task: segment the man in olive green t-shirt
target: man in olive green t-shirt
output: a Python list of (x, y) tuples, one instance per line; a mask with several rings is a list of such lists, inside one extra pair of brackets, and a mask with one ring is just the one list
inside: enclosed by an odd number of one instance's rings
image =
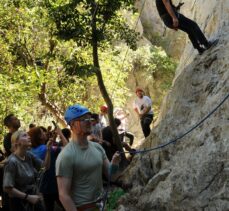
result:
[(102, 171), (108, 176), (108, 170), (112, 165), (115, 170), (120, 162), (120, 157), (118, 153), (115, 154), (110, 164), (102, 147), (97, 143), (91, 142), (87, 140), (87, 136), (91, 133), (91, 117), (88, 109), (80, 105), (75, 105), (69, 107), (65, 113), (65, 120), (70, 125), (72, 132), (72, 140), (62, 151), (59, 155), (56, 162), (56, 172), (59, 194), (60, 199), (66, 211), (74, 211), (82, 209), (95, 210), (96, 208), (96, 202), (101, 196), (103, 191), (102, 180)]

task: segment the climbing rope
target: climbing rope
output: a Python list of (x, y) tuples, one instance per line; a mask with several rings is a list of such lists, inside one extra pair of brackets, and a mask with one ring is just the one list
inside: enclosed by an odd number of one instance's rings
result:
[(102, 202), (102, 211), (104, 211), (108, 197), (108, 195), (110, 188), (111, 184), (112, 170), (113, 166), (112, 163), (109, 167), (108, 172), (108, 177), (107, 188), (103, 197), (102, 200), (103, 204)]
[[(156, 150), (164, 148), (168, 146), (169, 145), (174, 144), (179, 140), (183, 138), (197, 128), (202, 124), (216, 112), (225, 102), (229, 97), (229, 95), (228, 93), (224, 99), (207, 115), (194, 125), (188, 130), (182, 134), (173, 139), (172, 139), (165, 143), (157, 146), (156, 147), (143, 150), (130, 151), (118, 152), (121, 154), (127, 153), (136, 154), (145, 153)], [(108, 178), (108, 184), (107, 189), (103, 198), (103, 204), (102, 211), (104, 211), (107, 199), (108, 199), (108, 194), (110, 187), (111, 179), (111, 175), (109, 175)], [(136, 23), (135, 30), (143, 10), (146, 0), (145, 0), (142, 6), (140, 14)], [(127, 49), (123, 60), (121, 69), (123, 69), (124, 63), (126, 59), (129, 49)], [(189, 57), (185, 59), (185, 65), (187, 61)], [(112, 91), (112, 95), (111, 95), (113, 98), (114, 89)], [(117, 80), (119, 79), (120, 73), (118, 74)], [(182, 7), (182, 4), (181, 5)]]
[(220, 108), (225, 102), (229, 97), (229, 94), (227, 94), (227, 95), (213, 110), (207, 115), (192, 127), (184, 133), (180, 135), (174, 139), (172, 139), (166, 143), (162, 144), (159, 145), (153, 148), (151, 148), (143, 150), (139, 150), (127, 152), (128, 151), (123, 152), (119, 152), (120, 154), (125, 153), (131, 153), (133, 154), (144, 153), (159, 149), (163, 148), (169, 145), (174, 144), (179, 140), (181, 139), (190, 133), (198, 127), (204, 122)]
[[(143, 4), (142, 4), (140, 12), (134, 28), (134, 32), (136, 29), (139, 21), (145, 5), (146, 1), (147, 0), (144, 0)], [(122, 62), (121, 69), (122, 71), (124, 68), (124, 64), (128, 54), (129, 50), (129, 48), (127, 48), (124, 58)], [(113, 89), (111, 93), (111, 99), (113, 98), (113, 94), (114, 94), (115, 87), (113, 87)], [(117, 84), (118, 80), (120, 76), (121, 72), (118, 73), (120, 74), (118, 74), (116, 82), (113, 84)]]
[[(109, 172), (108, 179), (107, 188), (104, 195), (102, 201), (103, 201), (102, 205), (103, 203), (102, 207), (102, 211), (104, 211), (108, 197), (109, 190), (111, 185), (111, 175)], [(144, 8), (144, 6), (146, 2), (146, 0), (144, 0), (144, 1), (141, 8), (139, 15), (139, 16), (135, 25), (134, 30), (136, 30), (137, 26), (141, 16), (142, 12)], [(125, 54), (124, 58), (122, 62), (121, 68), (123, 71), (125, 61), (127, 57), (129, 49), (130, 48), (128, 48), (125, 53)], [(116, 84), (120, 76), (120, 71), (117, 77), (116, 81), (115, 85)], [(111, 98), (113, 98), (114, 90), (114, 88), (113, 88), (111, 96)]]
[[(102, 202), (103, 200), (102, 211), (104, 211), (105, 207), (108, 197), (108, 195), (111, 183), (111, 175), (109, 172), (108, 179), (107, 188), (103, 197)], [(139, 15), (139, 16), (135, 25), (134, 30), (136, 30), (137, 26), (141, 16), (143, 10), (146, 2), (146, 0), (144, 0), (144, 1), (141, 8)], [(124, 67), (124, 63), (128, 54), (129, 49), (129, 47), (126, 51), (121, 67), (122, 71)], [(116, 80), (115, 84), (117, 84), (117, 82), (120, 76), (120, 71), (119, 73)], [(111, 98), (113, 98), (114, 90), (114, 88), (113, 88), (111, 96)]]
[[(139, 150), (128, 152), (119, 152), (120, 154), (125, 153), (130, 153), (134, 154), (145, 153), (156, 150), (161, 149), (169, 145), (174, 144), (179, 140), (181, 139), (190, 133), (198, 127), (204, 122), (220, 108), (226, 101), (229, 97), (229, 94), (227, 94), (227, 95), (212, 111), (197, 123), (192, 127), (184, 133), (181, 135), (180, 135), (174, 139), (171, 140), (166, 143), (156, 146), (156, 147), (143, 150)], [(111, 175), (109, 172), (108, 180), (108, 184), (107, 189), (102, 200), (103, 202), (103, 204), (102, 211), (104, 211), (107, 199), (108, 199), (108, 195), (110, 187), (111, 181)]]

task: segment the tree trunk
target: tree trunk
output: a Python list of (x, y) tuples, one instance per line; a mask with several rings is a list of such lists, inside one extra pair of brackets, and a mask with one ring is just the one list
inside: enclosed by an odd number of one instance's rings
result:
[(44, 82), (41, 87), (41, 92), (38, 97), (40, 101), (42, 104), (43, 105), (52, 113), (60, 124), (64, 127), (66, 127), (67, 126), (63, 116), (62, 112), (60, 112), (57, 106), (48, 101), (48, 100), (45, 93), (46, 93), (46, 85)]
[[(102, 74), (100, 69), (98, 53), (98, 43), (97, 36), (96, 17), (96, 5), (95, 3), (93, 7), (92, 5), (92, 24), (91, 22), (92, 30), (92, 37), (93, 57), (93, 64), (95, 68), (95, 72), (97, 77), (98, 85), (101, 93), (108, 107), (108, 114), (109, 122), (112, 132), (115, 143), (117, 147), (120, 152), (123, 152), (123, 150), (122, 146), (118, 132), (117, 127), (114, 120), (113, 113), (113, 105), (111, 100), (109, 96), (103, 81)], [(125, 154), (122, 154), (122, 159), (125, 163), (126, 160), (126, 158)]]
[[(43, 83), (41, 86), (41, 91), (39, 95), (38, 94), (38, 98), (43, 106), (51, 112), (55, 117), (58, 123), (59, 122), (63, 127), (67, 127), (67, 125), (64, 119), (63, 114), (58, 107), (54, 104), (48, 101), (46, 94), (46, 83)], [(56, 42), (54, 40), (53, 42), (52, 36), (49, 41), (49, 52), (48, 54), (50, 55), (47, 59), (44, 65), (44, 68), (47, 72), (49, 68), (49, 64), (51, 56), (53, 56), (53, 53), (56, 46)], [(35, 63), (35, 59), (32, 61), (34, 61), (33, 64), (35, 69), (37, 68)]]

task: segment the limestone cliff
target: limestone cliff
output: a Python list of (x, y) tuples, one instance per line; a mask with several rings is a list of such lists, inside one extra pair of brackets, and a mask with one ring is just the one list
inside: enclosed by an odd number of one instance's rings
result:
[[(122, 180), (133, 185), (132, 189), (121, 199), (118, 210), (127, 211), (187, 211), (197, 210), (206, 211), (211, 211), (215, 210), (224, 211), (229, 211), (229, 98), (225, 103), (209, 118), (200, 126), (175, 144), (166, 147), (166, 148), (148, 153), (136, 155), (131, 164), (123, 175)], [(150, 148), (166, 142), (178, 136), (189, 129), (204, 117), (221, 102), (223, 98), (229, 94), (229, 0), (187, 0), (184, 4), (191, 6), (184, 10), (189, 17), (194, 18), (204, 31), (209, 38), (218, 38), (219, 42), (216, 46), (210, 49), (200, 56), (193, 49), (189, 41), (185, 41), (185, 49), (181, 57), (176, 77), (174, 80), (172, 89), (164, 101), (159, 119), (150, 136), (145, 141), (141, 148)], [(153, 2), (148, 0), (148, 5)]]

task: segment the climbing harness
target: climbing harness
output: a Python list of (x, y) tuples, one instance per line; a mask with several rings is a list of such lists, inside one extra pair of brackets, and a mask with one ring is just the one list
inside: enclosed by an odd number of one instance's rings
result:
[[(175, 5), (175, 10), (178, 12), (179, 12), (181, 8), (184, 4), (184, 2), (179, 2), (179, 3), (176, 7)], [(162, 35), (164, 37), (165, 37), (167, 28), (165, 24), (164, 25), (164, 29)], [(178, 14), (178, 15), (179, 15), (180, 14)]]
[(184, 2), (179, 2), (179, 4), (175, 7), (176, 11), (180, 11), (180, 9), (184, 4)]

